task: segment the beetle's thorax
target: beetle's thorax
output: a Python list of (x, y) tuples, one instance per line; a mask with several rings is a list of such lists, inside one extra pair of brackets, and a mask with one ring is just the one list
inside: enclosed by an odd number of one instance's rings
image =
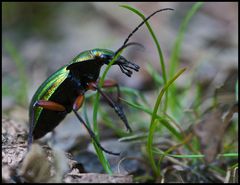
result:
[(89, 62), (82, 65), (80, 65), (73, 69), (71, 69), (69, 74), (73, 77), (82, 81), (88, 82), (95, 81), (98, 79), (101, 67), (103, 66), (101, 65), (100, 65), (96, 62)]

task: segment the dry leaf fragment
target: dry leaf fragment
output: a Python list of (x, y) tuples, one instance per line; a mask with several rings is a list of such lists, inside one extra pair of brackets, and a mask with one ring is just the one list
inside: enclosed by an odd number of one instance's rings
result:
[(230, 109), (224, 118), (222, 120), (223, 114), (224, 113), (220, 110), (214, 110), (210, 112), (206, 113), (206, 114), (200, 122), (194, 126), (194, 131), (196, 135), (200, 140), (202, 153), (205, 155), (205, 161), (208, 163), (212, 162), (220, 151), (222, 141), (224, 134), (226, 130), (229, 125), (233, 115), (236, 112), (238, 112), (238, 106), (239, 105), (235, 104)]

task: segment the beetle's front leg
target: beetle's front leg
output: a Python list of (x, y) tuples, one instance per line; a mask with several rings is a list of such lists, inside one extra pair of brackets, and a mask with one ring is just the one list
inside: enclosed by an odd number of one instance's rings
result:
[(93, 90), (97, 90), (107, 101), (112, 108), (114, 108), (115, 112), (117, 113), (121, 120), (122, 120), (129, 131), (132, 132), (132, 130), (128, 123), (128, 122), (122, 107), (120, 103), (120, 90), (118, 85), (115, 81), (111, 80), (106, 80), (103, 85), (102, 87), (104, 88), (117, 87), (118, 91), (118, 102), (116, 103), (106, 94), (98, 87), (98, 82), (94, 82), (87, 84), (89, 85), (89, 89)]
[(121, 98), (120, 89), (118, 83), (114, 80), (105, 80), (103, 84), (102, 88), (107, 88), (116, 87), (117, 89), (117, 103), (121, 104), (120, 103), (120, 96)]
[(62, 105), (58, 103), (52, 101), (46, 100), (40, 100), (36, 101), (33, 105), (33, 111), (30, 124), (28, 139), (28, 151), (32, 143), (33, 137), (32, 138), (34, 124), (35, 110), (38, 107), (42, 107), (43, 109), (56, 111), (63, 112), (61, 111), (66, 111), (66, 108)]

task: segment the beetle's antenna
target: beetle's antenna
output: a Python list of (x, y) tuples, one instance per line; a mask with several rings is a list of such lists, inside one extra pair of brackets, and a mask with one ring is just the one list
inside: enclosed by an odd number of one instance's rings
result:
[(116, 56), (121, 50), (122, 50), (127, 47), (132, 45), (136, 45), (144, 49), (144, 46), (142, 44), (135, 42), (131, 42), (129, 43), (124, 45), (119, 48), (115, 53)]
[(141, 22), (128, 36), (125, 40), (123, 45), (115, 52), (115, 55), (123, 49), (125, 48), (125, 46), (131, 37), (144, 23), (157, 13), (162, 11), (171, 10), (175, 10), (171, 8), (163, 8), (165, 9), (161, 9), (154, 12)]
[[(121, 50), (129, 46), (134, 45), (141, 47), (143, 50), (144, 48), (145, 47), (141, 44), (137, 42), (131, 42), (127, 44), (126, 44), (121, 47)], [(119, 51), (120, 51), (120, 50), (119, 49)]]

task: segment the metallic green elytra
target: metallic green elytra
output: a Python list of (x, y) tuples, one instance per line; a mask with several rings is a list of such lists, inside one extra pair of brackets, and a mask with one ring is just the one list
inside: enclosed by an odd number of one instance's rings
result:
[[(41, 100), (49, 100), (59, 86), (67, 77), (69, 72), (66, 68), (67, 65), (64, 66), (50, 76), (38, 89), (34, 95), (30, 104), (30, 107), (34, 107), (33, 106), (33, 105), (36, 101)], [(36, 123), (37, 125), (37, 121), (39, 118), (43, 109), (42, 107), (37, 107), (35, 108), (34, 119), (34, 128)], [(32, 113), (33, 109), (31, 108), (30, 108), (29, 112), (30, 112), (30, 116), (31, 116), (33, 112)]]
[[(97, 90), (114, 110), (115, 112), (124, 123), (128, 130), (132, 131), (129, 125), (120, 102), (120, 92), (119, 87), (115, 81), (109, 80), (105, 81), (102, 88), (117, 87), (118, 93), (118, 98), (117, 102), (114, 101), (98, 87), (98, 79), (101, 68), (104, 64), (108, 65), (117, 54), (130, 45), (135, 45), (142, 46), (141, 44), (132, 42), (133, 43), (128, 43), (131, 36), (151, 17), (157, 13), (166, 10), (173, 10), (169, 8), (165, 8), (154, 12), (140, 23), (128, 36), (125, 40), (123, 45), (115, 52), (105, 49), (95, 49), (84, 51), (72, 59), (68, 64), (63, 66), (51, 75), (38, 89), (34, 95), (30, 104), (29, 111), (30, 124), (28, 140), (28, 146), (30, 146), (33, 139), (38, 139), (54, 129), (65, 117), (69, 113), (73, 111), (80, 122), (85, 126), (91, 137), (100, 148), (106, 152), (112, 154), (117, 155), (120, 153), (115, 153), (104, 149), (96, 139), (95, 135), (91, 129), (87, 126), (85, 122), (77, 112), (81, 107), (84, 100), (84, 95), (87, 90)], [(130, 77), (131, 77), (133, 71), (138, 71), (140, 67), (124, 58), (123, 56), (119, 56), (112, 65), (118, 65), (122, 73)]]

